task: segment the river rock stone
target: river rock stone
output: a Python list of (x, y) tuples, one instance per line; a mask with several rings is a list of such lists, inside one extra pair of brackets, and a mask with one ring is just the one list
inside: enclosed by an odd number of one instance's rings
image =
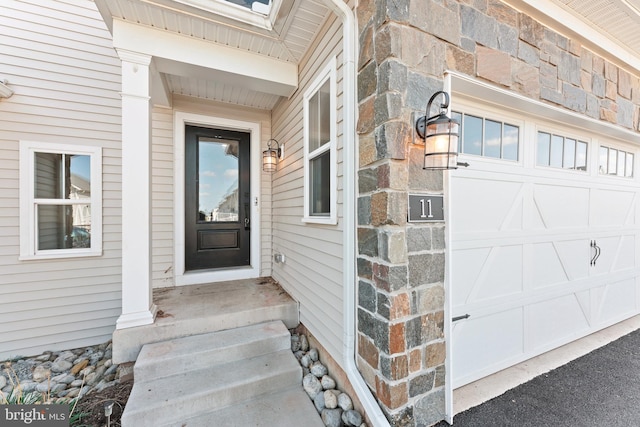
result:
[(99, 378), (96, 372), (92, 372), (85, 376), (85, 381), (88, 386), (92, 385), (99, 380)]
[(87, 367), (89, 363), (89, 359), (81, 359), (71, 368), (70, 372), (72, 375), (76, 375), (81, 371)]
[(60, 353), (59, 352), (57, 360), (58, 359), (61, 360), (69, 361), (69, 362), (73, 361), (76, 357), (76, 355), (71, 351), (64, 351)]
[(64, 397), (70, 398), (74, 398), (78, 396), (80, 391), (80, 388), (74, 388), (66, 390), (66, 393)]
[(292, 335), (291, 338), (291, 350), (294, 352), (301, 350), (300, 345), (299, 336), (297, 335)]
[(0, 375), (0, 390), (4, 388), (7, 384), (7, 379), (2, 375)]
[(48, 368), (43, 365), (38, 365), (33, 371), (33, 375), (32, 377), (34, 381), (39, 382), (43, 381), (51, 376), (51, 372)]
[(311, 373), (315, 375), (316, 377), (321, 378), (326, 375), (327, 375), (328, 371), (326, 367), (320, 362), (315, 362), (315, 363), (311, 365), (310, 369)]
[(306, 368), (308, 368), (311, 364), (312, 362), (309, 356), (308, 355), (304, 355), (300, 360), (301, 365)]
[(313, 348), (309, 350), (307, 354), (311, 359), (314, 363), (315, 362), (319, 360), (319, 355), (317, 349)]
[(354, 410), (347, 410), (342, 413), (342, 421), (348, 426), (360, 426), (362, 422), (362, 417), (360, 413)]
[(337, 386), (335, 380), (328, 375), (324, 375), (321, 380), (321, 383), (324, 390), (328, 390), (333, 389)]
[(37, 384), (35, 390), (41, 393), (47, 393), (50, 389), (51, 387), (57, 385), (54, 383), (50, 384), (49, 382), (42, 382)]
[(76, 378), (74, 376), (67, 373), (62, 373), (52, 378), (52, 381), (54, 381), (58, 383), (69, 384), (73, 382)]
[(34, 381), (32, 381), (26, 380), (28, 381), (20, 382), (19, 387), (19, 388), (23, 393), (27, 393), (31, 392), (35, 390), (38, 383)]
[(318, 393), (314, 399), (313, 398), (314, 405), (319, 413), (321, 413), (323, 409), (325, 409), (324, 393)]
[(117, 371), (118, 365), (113, 365), (107, 366), (106, 362), (103, 366), (106, 369), (103, 375), (106, 376), (114, 374)]
[(325, 407), (329, 409), (333, 409), (337, 408), (338, 404), (338, 401), (336, 395), (329, 390), (328, 390), (323, 393), (324, 395)]
[(341, 409), (324, 409), (321, 414), (322, 420), (326, 427), (342, 427), (342, 421), (341, 417), (342, 411)]
[(50, 352), (45, 352), (45, 353), (41, 355), (36, 357), (35, 360), (39, 362), (45, 362), (50, 360), (51, 354)]
[[(341, 393), (338, 397), (338, 404), (340, 408), (344, 411), (347, 411), (353, 409), (353, 404), (351, 398), (345, 393)], [(360, 423), (356, 424), (359, 425)]]
[(305, 352), (309, 350), (309, 344), (306, 335), (301, 335), (299, 340), (300, 342), (300, 350), (305, 351)]
[(52, 394), (57, 394), (61, 391), (66, 389), (67, 385), (66, 384), (56, 383), (57, 384), (52, 384), (50, 388), (49, 389), (49, 393)]
[(303, 387), (311, 399), (314, 399), (317, 394), (323, 389), (320, 382), (316, 376), (310, 373), (304, 376), (303, 381)]
[(66, 360), (59, 357), (54, 361), (54, 362), (51, 367), (51, 371), (57, 373), (59, 373), (67, 371), (71, 369), (73, 365), (71, 362)]

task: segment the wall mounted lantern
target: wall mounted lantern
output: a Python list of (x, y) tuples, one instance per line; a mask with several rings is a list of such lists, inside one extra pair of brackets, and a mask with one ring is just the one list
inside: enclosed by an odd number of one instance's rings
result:
[[(281, 146), (277, 140), (273, 139), (269, 139), (267, 146), (267, 150), (263, 151), (263, 171), (266, 172), (273, 173), (277, 171), (278, 161), (283, 159), (283, 154), (284, 144)], [(272, 148), (272, 142), (275, 142), (276, 148)]]
[(8, 98), (12, 96), (14, 92), (12, 89), (7, 86), (8, 82), (7, 80), (3, 80), (5, 81), (0, 81), (0, 98)]
[[(418, 135), (424, 142), (424, 162), (423, 169), (436, 170), (457, 169), (458, 165), (457, 161), (460, 124), (456, 120), (452, 119), (447, 116), (447, 111), (449, 107), (449, 94), (443, 91), (437, 91), (430, 99), (427, 104), (425, 116), (419, 117), (416, 121), (415, 127)], [(444, 102), (440, 104), (440, 110), (439, 114), (429, 117), (432, 104), (435, 98), (440, 95), (444, 95)]]

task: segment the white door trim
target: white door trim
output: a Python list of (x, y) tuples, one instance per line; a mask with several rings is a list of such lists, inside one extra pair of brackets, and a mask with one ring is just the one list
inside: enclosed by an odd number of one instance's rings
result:
[[(231, 280), (235, 280), (260, 277), (260, 226), (259, 203), (254, 202), (259, 200), (261, 184), (260, 146), (261, 136), (261, 130), (260, 123), (222, 118), (176, 111), (174, 115), (174, 250), (175, 286), (189, 285)], [(185, 236), (184, 197), (185, 175), (184, 165), (185, 159), (185, 125), (194, 125), (249, 132), (251, 148), (251, 239), (251, 245), (250, 266), (189, 272), (185, 272), (185, 247), (184, 242)]]

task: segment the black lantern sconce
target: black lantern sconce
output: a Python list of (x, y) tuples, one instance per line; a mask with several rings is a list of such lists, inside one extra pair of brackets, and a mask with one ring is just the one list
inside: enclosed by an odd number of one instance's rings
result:
[[(447, 92), (441, 91), (437, 91), (430, 99), (427, 104), (425, 116), (419, 117), (416, 122), (415, 127), (417, 133), (424, 142), (424, 162), (423, 169), (436, 170), (457, 169), (458, 165), (457, 161), (460, 124), (455, 120), (448, 117), (447, 113), (449, 106), (449, 96)], [(440, 104), (440, 110), (439, 114), (429, 117), (432, 104), (435, 98), (440, 95), (444, 95), (444, 102)]]
[[(283, 158), (283, 154), (284, 145), (281, 146), (277, 140), (273, 139), (269, 139), (267, 146), (267, 150), (263, 151), (263, 157), (262, 161), (263, 165), (263, 171), (266, 172), (273, 173), (277, 171), (278, 161)], [(272, 148), (272, 142), (275, 142), (276, 148)]]

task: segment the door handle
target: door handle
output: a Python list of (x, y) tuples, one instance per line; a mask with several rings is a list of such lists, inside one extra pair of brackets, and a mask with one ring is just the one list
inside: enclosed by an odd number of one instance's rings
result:
[(249, 204), (250, 203), (246, 202), (244, 204), (245, 215), (244, 220), (244, 225), (245, 229), (249, 229), (250, 221), (250, 211)]
[(594, 249), (595, 253), (591, 259), (590, 264), (591, 266), (595, 266), (597, 261), (601, 254), (601, 248), (597, 245), (597, 241), (593, 239), (590, 243), (591, 248)]

